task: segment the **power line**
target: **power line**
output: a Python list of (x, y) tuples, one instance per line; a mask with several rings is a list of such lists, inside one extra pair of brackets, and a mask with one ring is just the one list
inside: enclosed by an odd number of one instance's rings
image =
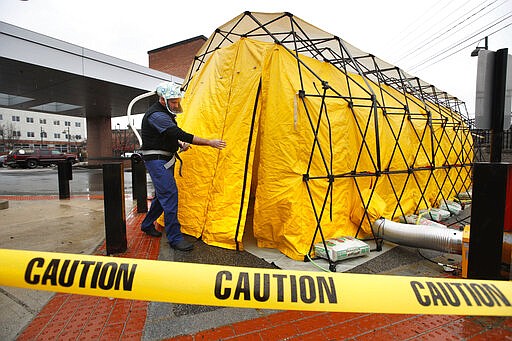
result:
[[(411, 24), (414, 25), (414, 29), (410, 31), (409, 30), (405, 36), (397, 36), (396, 38), (400, 40), (400, 46), (401, 50), (408, 50), (412, 45), (416, 44), (418, 40), (427, 35), (429, 28), (436, 24), (440, 24), (446, 17), (441, 20), (434, 20), (434, 18), (440, 14), (446, 8), (451, 5), (457, 3), (452, 1), (453, 2), (446, 2), (444, 6), (438, 9), (433, 13), (429, 16), (425, 15), (420, 16), (417, 20)], [(454, 10), (450, 11), (447, 17), (453, 14), (456, 10), (468, 4), (465, 2)], [(407, 38), (412, 36), (412, 40)], [(407, 31), (407, 28), (401, 31)], [(492, 0), (495, 1), (499, 0)]]
[[(422, 37), (427, 35), (426, 40), (430, 36), (429, 31), (431, 28), (437, 26), (437, 25), (431, 22), (425, 23), (418, 23), (417, 25), (426, 29), (420, 34), (416, 36), (414, 41), (413, 41), (401, 46), (401, 51), (407, 51), (399, 55), (399, 59), (403, 59), (403, 56), (408, 54), (410, 50), (415, 50), (418, 45), (418, 41), (423, 41)], [(448, 17), (450, 17), (454, 12), (467, 4), (462, 4), (464, 5), (459, 6), (456, 10), (452, 11), (446, 16), (441, 20), (436, 23), (440, 23)], [(468, 12), (471, 12), (475, 8), (480, 6), (483, 4), (479, 3)], [(438, 32), (439, 32), (449, 25), (444, 25)], [(497, 0), (485, 0), (488, 1), (499, 1)], [(462, 15), (463, 17), (467, 12)], [(410, 48), (413, 46), (414, 44), (414, 48)]]
[(475, 33), (473, 33), (468, 37), (461, 41), (439, 52), (433, 54), (417, 63), (409, 69), (414, 69), (433, 59), (434, 59), (446, 53), (464, 43), (470, 39), (487, 30), (495, 26), (511, 17), (511, 11), (501, 17), (496, 19), (495, 21), (490, 23), (485, 27), (481, 29)]
[[(458, 32), (472, 23), (484, 16), (495, 10), (505, 3), (507, 0), (496, 6), (472, 21), (467, 22), (472, 18), (486, 9), (490, 6), (499, 0), (495, 0), (481, 8), (476, 12), (470, 15), (465, 18), (441, 33), (433, 37), (425, 43), (416, 45), (415, 47), (409, 50), (401, 57), (395, 62), (397, 63), (405, 58), (418, 53), (428, 46), (434, 42), (439, 43), (449, 38), (446, 35), (462, 24), (467, 23), (457, 30), (451, 33), (453, 34)], [(469, 11), (464, 14), (465, 15), (474, 11), (479, 6), (476, 6)], [(439, 41), (435, 41), (443, 36), (446, 36)], [(441, 31), (440, 30), (433, 34), (435, 34)]]
[[(423, 62), (418, 64), (410, 69), (411, 71), (416, 70), (413, 72), (418, 72), (426, 68), (438, 63), (455, 54), (481, 41), (481, 38), (475, 40), (459, 49), (444, 57), (434, 62), (428, 63), (431, 61), (452, 49), (455, 48), (465, 42), (492, 27), (511, 17), (512, 15), (510, 15), (498, 23), (495, 24), (478, 32), (474, 35), (470, 37), (451, 48), (438, 55), (436, 55), (432, 58), (428, 59)], [(496, 30), (491, 33), (487, 34), (487, 36), (491, 36), (496, 33), (512, 25), (512, 21), (504, 26)]]
[[(511, 17), (511, 15), (499, 22), (494, 24), (489, 27), (485, 28), (464, 40), (449, 48), (436, 55), (433, 55), (412, 67), (410, 70), (417, 72), (424, 69), (429, 66), (433, 65), (443, 60), (481, 40), (481, 39), (476, 40), (460, 49), (434, 62), (430, 62), (456, 48), (470, 39), (478, 35), (495, 26), (505, 20)], [(491, 33), (486, 35), (488, 36), (494, 34), (511, 25), (512, 25), (512, 22), (510, 23)], [(422, 67), (419, 69), (417, 68)]]
[[(418, 19), (420, 19), (436, 8), (439, 4), (443, 2), (443, 0), (439, 0), (423, 14), (417, 17), (417, 19), (411, 21), (403, 30), (409, 32), (404, 36), (402, 37), (394, 36), (392, 40), (388, 41), (389, 42), (385, 45), (390, 45), (398, 40), (406, 40), (406, 38), (410, 36), (416, 31), (417, 31), (418, 27), (417, 22), (418, 24)], [(451, 3), (447, 2), (448, 4), (444, 6), (439, 10), (441, 10)], [(414, 29), (410, 30), (408, 29), (412, 27), (416, 27)]]

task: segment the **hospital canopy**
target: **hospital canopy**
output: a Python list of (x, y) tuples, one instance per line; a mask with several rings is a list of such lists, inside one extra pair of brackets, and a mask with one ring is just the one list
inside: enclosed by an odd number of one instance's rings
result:
[(263, 13), (245, 12), (217, 29), (198, 52), (183, 85), (186, 92), (183, 100), (184, 114), (179, 116), (181, 128), (199, 136), (214, 138), (222, 137), (229, 144), (225, 150), (198, 147), (181, 154), (183, 161), (182, 177), (176, 176), (180, 192), (179, 216), (183, 232), (203, 239), (206, 244), (241, 250), (244, 230), (251, 226), (259, 247), (276, 248), (291, 258), (303, 260), (313, 242), (338, 236), (373, 237), (371, 222), (380, 217), (396, 220), (401, 216), (439, 205), (441, 201), (450, 199), (471, 187), (472, 142), (465, 105), (456, 98), (409, 74), (288, 13)]

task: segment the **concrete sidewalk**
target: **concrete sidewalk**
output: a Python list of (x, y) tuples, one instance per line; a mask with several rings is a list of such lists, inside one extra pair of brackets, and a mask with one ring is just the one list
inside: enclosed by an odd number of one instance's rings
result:
[[(416, 339), (499, 340), (512, 339), (512, 317), (467, 317), (448, 315), (417, 315), (275, 311), (255, 309), (239, 309), (103, 298), (0, 287), (0, 340), (130, 340), (162, 340), (169, 339), (192, 340), (313, 340), (377, 339), (402, 340)], [(88, 197), (72, 196), (70, 200), (59, 200), (57, 196), (40, 197), (1, 197), (9, 200), (9, 208), (0, 212), (0, 248), (6, 248), (105, 255), (103, 201), (101, 197)], [(122, 257), (268, 268), (275, 267), (250, 253), (212, 247), (194, 239), (196, 248), (191, 252), (174, 252), (163, 239), (151, 238), (140, 232), (139, 227), (144, 214), (138, 214), (127, 204), (127, 226), (128, 250)], [(350, 271), (356, 273), (376, 273), (396, 275), (441, 277), (458, 276), (421, 257), (415, 249), (397, 247)], [(447, 256), (426, 250), (425, 255), (436, 260)]]

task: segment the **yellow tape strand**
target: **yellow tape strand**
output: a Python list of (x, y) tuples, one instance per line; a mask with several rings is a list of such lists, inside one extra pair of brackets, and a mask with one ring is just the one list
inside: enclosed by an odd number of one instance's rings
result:
[(234, 267), (99, 256), (0, 249), (0, 285), (76, 294), (176, 303), (285, 310), (417, 314), (442, 314), (512, 316), (512, 281), (473, 280), (313, 272)]

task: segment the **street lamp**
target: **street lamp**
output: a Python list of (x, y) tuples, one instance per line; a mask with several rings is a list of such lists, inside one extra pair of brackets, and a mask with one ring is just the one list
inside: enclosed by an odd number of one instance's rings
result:
[(43, 138), (45, 133), (47, 133), (42, 129), (44, 128), (40, 127), (41, 132), (40, 130), (41, 145), (41, 149), (43, 146)]
[(124, 152), (121, 147), (121, 138), (120, 123), (116, 123), (116, 127), (114, 139), (115, 145), (114, 150), (115, 148), (115, 154), (116, 157), (122, 155), (123, 151)]
[(488, 39), (487, 35), (484, 39), (484, 47), (477, 46), (471, 53), (472, 58), (473, 57), (478, 56), (478, 54), (480, 50), (488, 50)]
[[(68, 140), (67, 149), (68, 154), (70, 151), (70, 139), (71, 137), (70, 132), (70, 128), (68, 125), (67, 130), (67, 136), (66, 136)], [(61, 132), (64, 134), (66, 134), (66, 131)]]

